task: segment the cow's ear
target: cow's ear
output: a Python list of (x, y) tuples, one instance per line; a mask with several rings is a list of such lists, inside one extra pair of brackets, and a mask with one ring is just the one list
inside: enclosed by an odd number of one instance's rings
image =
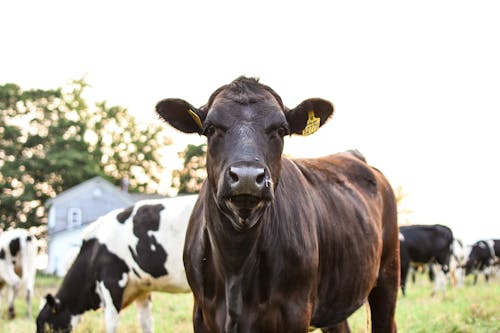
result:
[(293, 109), (288, 110), (286, 116), (290, 129), (291, 134), (309, 135), (315, 132), (332, 116), (334, 109), (333, 104), (326, 100), (318, 98), (312, 98), (304, 101)]
[(156, 112), (168, 123), (175, 128), (185, 133), (196, 133), (201, 134), (203, 131), (203, 124), (206, 114), (202, 111), (192, 106), (192, 105), (181, 99), (169, 98), (158, 102), (156, 106)]
[(53, 313), (56, 313), (60, 308), (60, 300), (52, 295), (53, 294), (47, 294), (46, 297), (45, 295), (46, 303), (51, 309)]

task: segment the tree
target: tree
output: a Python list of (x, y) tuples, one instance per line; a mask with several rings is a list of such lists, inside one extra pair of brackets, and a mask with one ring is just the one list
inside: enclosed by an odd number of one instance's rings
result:
[(117, 184), (127, 174), (133, 191), (154, 191), (160, 179), (159, 148), (171, 142), (161, 134), (161, 127), (138, 123), (124, 108), (118, 106), (108, 107), (105, 102), (98, 103), (90, 109), (82, 95), (88, 86), (82, 79), (74, 81), (65, 89), (60, 88), (49, 90), (36, 89), (25, 91), (15, 84), (0, 85), (0, 227), (16, 226), (21, 227), (37, 226), (47, 221), (43, 204), (46, 200), (67, 189), (95, 176), (100, 175)]
[(406, 208), (404, 203), (403, 202), (408, 196), (408, 195), (404, 190), (402, 186), (398, 186), (395, 190), (395, 194), (397, 206), (399, 224), (408, 224), (408, 218), (405, 219), (405, 222), (403, 222), (403, 217), (410, 215), (412, 213), (412, 209)]
[(203, 182), (207, 178), (206, 169), (206, 143), (196, 145), (188, 144), (186, 148), (183, 152), (179, 153), (179, 157), (184, 160), (183, 169), (173, 171), (172, 176), (172, 186), (178, 189), (178, 194), (190, 194), (199, 193)]

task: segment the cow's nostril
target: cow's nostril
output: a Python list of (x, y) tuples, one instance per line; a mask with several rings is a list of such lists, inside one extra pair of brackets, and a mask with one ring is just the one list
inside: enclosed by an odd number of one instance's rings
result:
[(263, 173), (259, 174), (256, 178), (256, 184), (259, 185), (263, 185), (263, 184), (265, 180), (265, 173)]
[(236, 172), (232, 171), (230, 167), (229, 171), (229, 175), (232, 181), (235, 183), (239, 181), (239, 178)]

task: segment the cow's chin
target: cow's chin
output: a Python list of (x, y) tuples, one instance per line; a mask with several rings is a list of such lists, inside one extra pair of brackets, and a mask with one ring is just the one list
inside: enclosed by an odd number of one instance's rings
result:
[(269, 202), (269, 201), (249, 195), (239, 195), (237, 196), (229, 197), (224, 199), (221, 206), (222, 210), (227, 218), (231, 221), (233, 228), (238, 231), (243, 232), (252, 228), (257, 224)]

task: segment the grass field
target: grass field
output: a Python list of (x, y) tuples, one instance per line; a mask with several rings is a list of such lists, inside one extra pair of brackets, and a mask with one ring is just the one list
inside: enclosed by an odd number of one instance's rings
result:
[[(399, 333), (500, 333), (500, 276), (487, 284), (481, 277), (476, 287), (471, 285), (471, 279), (467, 279), (465, 287), (454, 289), (448, 288), (446, 295), (439, 294), (431, 298), (430, 294), (432, 287), (425, 276), (420, 276), (415, 285), (409, 283), (407, 287), (407, 296), (399, 298), (397, 308), (397, 323)], [(192, 332), (191, 314), (192, 298), (191, 294), (182, 294), (174, 295), (157, 293), (153, 295), (154, 307), (155, 332), (170, 333), (187, 333)], [(16, 301), (16, 310), (18, 317), (11, 321), (6, 319), (6, 308), (5, 299), (1, 300), (0, 333), (12, 333), (35, 332), (35, 319), (29, 320), (25, 319), (26, 307), (23, 294)], [(103, 311), (86, 312), (83, 320), (74, 332), (82, 333), (104, 332)], [(49, 292), (55, 292), (61, 280), (53, 277), (39, 275), (37, 279), (36, 292), (33, 307), (33, 312), (36, 317), (41, 297)], [(134, 305), (121, 312), (118, 332), (133, 333), (141, 331), (136, 318), (136, 310)], [(353, 332), (365, 332), (365, 307), (361, 307), (349, 320), (350, 325)], [(319, 329), (313, 333), (320, 333)]]

